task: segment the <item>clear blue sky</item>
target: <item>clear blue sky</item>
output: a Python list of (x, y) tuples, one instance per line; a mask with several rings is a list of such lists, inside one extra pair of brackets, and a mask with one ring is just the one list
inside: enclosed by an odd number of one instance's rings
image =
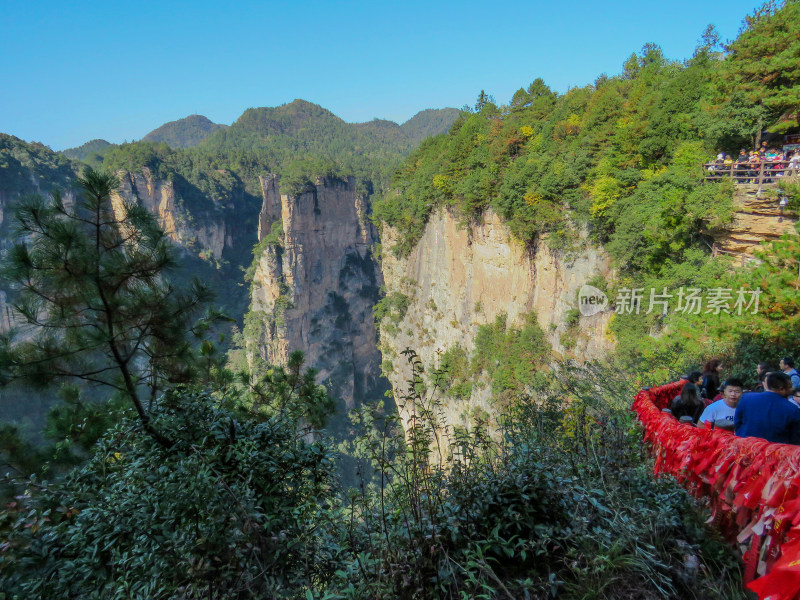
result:
[(232, 124), (248, 107), (275, 106), (300, 98), (322, 105), (350, 123), (386, 118), (402, 123), (421, 109), (472, 104), (481, 88), (507, 104), (515, 90), (540, 76), (557, 92), (591, 83), (600, 73), (618, 74), (625, 59), (649, 41), (660, 45), (669, 59), (689, 58), (707, 24), (714, 23), (724, 41), (735, 38), (744, 16), (760, 4), (752, 0), (631, 2), (509, 0), (492, 5), (487, 0), (452, 2), (407, 0), (403, 2), (355, 1), (159, 2), (0, 0), (0, 131), (62, 150), (99, 137), (115, 143), (137, 139), (164, 123), (198, 112), (219, 123)]

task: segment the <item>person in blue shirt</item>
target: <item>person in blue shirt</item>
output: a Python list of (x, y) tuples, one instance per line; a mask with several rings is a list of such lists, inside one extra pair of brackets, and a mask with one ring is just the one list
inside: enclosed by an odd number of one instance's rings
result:
[(779, 371), (766, 376), (766, 391), (746, 393), (742, 397), (736, 409), (734, 417), (734, 430), (736, 435), (742, 437), (758, 437), (774, 443), (800, 444), (800, 409), (790, 402), (787, 398), (792, 388), (790, 377)]
[(791, 378), (792, 384), (795, 387), (800, 387), (800, 375), (794, 367), (794, 360), (790, 357), (785, 357), (781, 359), (779, 366), (782, 371)]

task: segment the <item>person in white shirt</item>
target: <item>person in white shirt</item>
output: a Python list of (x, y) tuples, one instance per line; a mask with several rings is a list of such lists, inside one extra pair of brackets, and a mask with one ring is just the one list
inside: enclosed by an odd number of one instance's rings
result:
[(710, 420), (717, 427), (728, 429), (733, 429), (735, 411), (743, 392), (743, 384), (739, 379), (731, 378), (724, 382), (723, 387), (723, 397), (719, 400), (712, 403), (705, 408), (698, 421), (701, 425)]

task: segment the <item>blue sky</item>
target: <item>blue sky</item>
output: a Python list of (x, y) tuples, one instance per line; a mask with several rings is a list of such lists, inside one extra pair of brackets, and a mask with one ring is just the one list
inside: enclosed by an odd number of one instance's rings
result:
[(618, 74), (625, 59), (649, 41), (660, 45), (669, 59), (689, 58), (707, 24), (714, 23), (724, 41), (735, 38), (744, 16), (758, 5), (751, 0), (720, 3), (677, 0), (666, 2), (612, 2), (506, 1), (493, 6), (488, 1), (320, 2), (217, 2), (198, 0), (191, 2), (71, 2), (43, 0), (0, 0), (0, 131), (59, 150), (99, 137), (116, 143), (138, 139), (163, 123), (197, 113), (219, 123), (232, 124), (248, 107), (275, 106), (300, 98), (322, 105), (350, 123), (379, 117), (403, 122), (421, 109), (472, 104), (482, 88), (505, 104), (516, 90), (539, 76), (558, 92), (590, 83), (601, 73)]

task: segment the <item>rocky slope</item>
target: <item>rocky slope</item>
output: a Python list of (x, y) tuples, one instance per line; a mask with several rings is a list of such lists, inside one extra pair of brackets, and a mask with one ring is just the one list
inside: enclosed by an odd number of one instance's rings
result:
[(141, 204), (157, 217), (162, 228), (172, 240), (182, 246), (197, 245), (201, 252), (206, 252), (219, 260), (226, 245), (231, 246), (233, 241), (230, 235), (226, 233), (226, 224), (223, 214), (214, 215), (212, 211), (204, 211), (199, 215), (192, 215), (177, 198), (173, 181), (156, 179), (148, 167), (144, 167), (138, 172), (117, 172), (121, 187), (111, 200), (118, 206), (122, 200), (135, 201)]
[(242, 272), (250, 262), (252, 246), (256, 243), (257, 201), (240, 186), (231, 186), (231, 194), (211, 198), (176, 175), (171, 178), (160, 178), (146, 166), (136, 171), (119, 171), (120, 188), (111, 198), (116, 207), (123, 201), (139, 203), (157, 217), (160, 225), (182, 251), (183, 267), (174, 273), (176, 284), (183, 285), (190, 277), (198, 277), (216, 292), (216, 303), (237, 321), (241, 321), (249, 301), (247, 288), (242, 281)]
[(741, 184), (735, 186), (734, 197), (734, 205), (736, 210), (732, 223), (724, 229), (713, 233), (715, 240), (715, 251), (740, 256), (745, 262), (762, 243), (774, 240), (785, 234), (797, 235), (796, 225), (797, 217), (780, 207), (777, 191), (777, 185), (768, 184), (760, 191), (757, 185)]
[(335, 421), (343, 422), (345, 411), (364, 401), (380, 399), (388, 384), (380, 375), (380, 359), (372, 309), (378, 298), (382, 279), (372, 255), (372, 248), (378, 239), (375, 229), (367, 216), (367, 200), (356, 189), (355, 180), (318, 179), (313, 189), (295, 196), (281, 194), (278, 178), (272, 176), (260, 177), (263, 194), (263, 203), (259, 228), (260, 252), (254, 263), (251, 312), (248, 317), (245, 333), (253, 347), (270, 363), (284, 365), (290, 351), (301, 350), (306, 353), (306, 364), (319, 370), (319, 378), (343, 404)]
[[(471, 353), (479, 326), (492, 323), (499, 314), (506, 313), (509, 323), (519, 324), (522, 315), (534, 311), (556, 355), (575, 356), (585, 359), (597, 358), (611, 348), (611, 340), (605, 335), (610, 312), (583, 317), (575, 325), (578, 290), (592, 278), (609, 276), (609, 258), (601, 251), (587, 244), (582, 251), (570, 255), (549, 249), (544, 242), (532, 253), (511, 238), (505, 225), (490, 210), (480, 225), (468, 228), (460, 227), (456, 217), (440, 210), (429, 221), (422, 239), (408, 257), (399, 259), (386, 250), (381, 258), (387, 294), (399, 294), (408, 300), (405, 314), (391, 327), (382, 327), (380, 341), (388, 377), (396, 394), (405, 392), (412, 370), (401, 353), (407, 347), (415, 350), (427, 370), (438, 367), (441, 354), (457, 344)], [(444, 407), (445, 420), (451, 424), (466, 424), (468, 416), (476, 407), (492, 413), (489, 388), (474, 389), (468, 402), (448, 400)], [(396, 234), (389, 230), (384, 233), (383, 248), (391, 248)]]

